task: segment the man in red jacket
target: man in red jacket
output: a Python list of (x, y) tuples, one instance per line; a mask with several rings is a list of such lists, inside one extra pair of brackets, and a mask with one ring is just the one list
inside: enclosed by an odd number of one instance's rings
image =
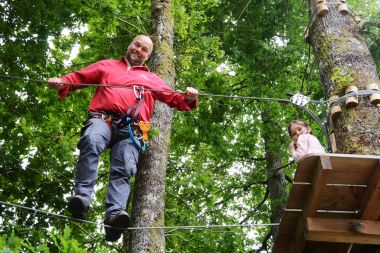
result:
[[(108, 146), (111, 152), (110, 171), (110, 178), (106, 196), (105, 227), (107, 241), (115, 241), (119, 239), (124, 229), (128, 227), (130, 221), (125, 209), (130, 191), (129, 181), (131, 176), (135, 175), (139, 152), (144, 143), (133, 134), (142, 132), (138, 126), (141, 122), (150, 122), (156, 99), (170, 106), (182, 111), (188, 111), (198, 107), (198, 91), (188, 86), (184, 92), (175, 92), (162, 80), (148, 69), (144, 63), (152, 53), (153, 44), (150, 38), (144, 35), (140, 35), (135, 37), (128, 47), (127, 55), (119, 60), (103, 60), (95, 63), (81, 70), (71, 73), (60, 78), (53, 77), (48, 80), (49, 86), (57, 90), (62, 100), (71, 91), (86, 87), (79, 84), (100, 84), (91, 101), (89, 108), (89, 118), (82, 129), (78, 147), (80, 153), (76, 167), (75, 194), (69, 201), (68, 209), (75, 218), (85, 219), (91, 203), (94, 187), (97, 177), (99, 156)], [(125, 88), (106, 87), (106, 86), (125, 86)]]

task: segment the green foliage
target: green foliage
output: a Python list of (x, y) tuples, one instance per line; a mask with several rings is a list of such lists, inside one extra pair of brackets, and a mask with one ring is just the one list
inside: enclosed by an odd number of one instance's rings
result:
[[(48, 253), (49, 252), (72, 253), (83, 253), (88, 252), (82, 248), (77, 240), (72, 238), (72, 232), (69, 227), (65, 227), (63, 235), (53, 235), (52, 238), (54, 244), (49, 248), (46, 243), (39, 243), (34, 241), (33, 244), (19, 238), (13, 233), (9, 236), (4, 235), (0, 237), (0, 250), (5, 253), (7, 252), (11, 253), (22, 252), (28, 252), (37, 253), (44, 252)], [(100, 250), (96, 252), (101, 252)]]
[(378, 73), (380, 70), (380, 17), (379, 2), (376, 0), (366, 0), (362, 1), (355, 1), (352, 3), (350, 3), (350, 8), (354, 10), (354, 17), (356, 21), (360, 24), (364, 24), (363, 21), (367, 24), (363, 27), (364, 35), (366, 38), (370, 47), (371, 54), (375, 61), (377, 67)]
[[(289, 121), (300, 117), (311, 123), (314, 134), (322, 140), (323, 136), (320, 127), (306, 114), (293, 105), (248, 100), (201, 96), (198, 109), (191, 113), (175, 112), (167, 171), (165, 225), (188, 225), (258, 223), (269, 223), (273, 208), (284, 199), (265, 199), (269, 174), (267, 167), (269, 163), (265, 158), (268, 153), (280, 154), (282, 164), (286, 164), (290, 158), (286, 128)], [(303, 40), (303, 32), (309, 22), (307, 1), (174, 0), (176, 73), (178, 90), (193, 85), (203, 93), (280, 98), (288, 98), (286, 94), (301, 92), (317, 100), (325, 98), (319, 84), (317, 68), (308, 46)], [(72, 72), (100, 59), (117, 58), (125, 54), (126, 47), (135, 35), (150, 31), (150, 1), (137, 0), (129, 1), (106, 0), (82, 1), (73, 0), (19, 1), (6, 0), (0, 4), (0, 73), (34, 79), (44, 79)], [(77, 152), (75, 148), (91, 97), (94, 91), (90, 88), (77, 91), (60, 101), (56, 93), (42, 83), (2, 79), (1, 80), (0, 98), (0, 200), (11, 202), (59, 214), (66, 214), (66, 199), (72, 192)], [(32, 252), (116, 252), (118, 244), (112, 248), (102, 240), (104, 232), (89, 224), (68, 224), (54, 217), (39, 215), (4, 206), (0, 210), (0, 246), (3, 252), (27, 251)], [(166, 252), (244, 252), (257, 249), (270, 228), (228, 228), (166, 231)], [(109, 154), (105, 153), (100, 162), (98, 185), (89, 220), (101, 222), (103, 218), (105, 189), (108, 178)], [(364, 11), (360, 14), (378, 23), (378, 8), (374, 8), (376, 1), (352, 1), (353, 8)], [(378, 29), (372, 28), (369, 40), (375, 61), (379, 62)], [(324, 107), (308, 105), (322, 120), (326, 116)], [(72, 60), (72, 47), (78, 46), (79, 54)], [(283, 169), (290, 178), (296, 166)], [(152, 141), (157, 131), (153, 128), (150, 135)]]
[(64, 253), (83, 253), (88, 252), (85, 250), (80, 248), (77, 240), (71, 238), (71, 230), (69, 227), (65, 227), (63, 235), (59, 237), (55, 236), (53, 238), (54, 245), (58, 248), (59, 252)]

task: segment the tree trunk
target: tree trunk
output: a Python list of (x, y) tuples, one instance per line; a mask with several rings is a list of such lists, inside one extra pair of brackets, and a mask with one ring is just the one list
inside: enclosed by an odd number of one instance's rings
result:
[[(286, 188), (285, 175), (283, 171), (278, 169), (281, 165), (281, 152), (280, 150), (281, 144), (279, 140), (272, 136), (280, 136), (282, 130), (280, 128), (276, 128), (276, 123), (272, 120), (276, 117), (270, 113), (268, 106), (262, 114), (262, 117), (264, 125), (264, 136), (265, 154), (265, 158), (267, 162), (266, 166), (267, 176), (267, 187), (269, 192), (269, 196), (271, 204), (271, 218), (270, 216), (271, 223), (279, 223), (283, 215), (284, 207), (286, 203), (287, 193)], [(277, 226), (273, 226), (271, 230), (272, 238), (274, 242), (279, 229)]]
[[(347, 13), (340, 13), (335, 1), (329, 0), (326, 2), (330, 12), (319, 16), (315, 14), (311, 22), (309, 33), (310, 35), (309, 40), (314, 49), (316, 57), (319, 63), (321, 82), (327, 98), (333, 95), (343, 96), (347, 86), (355, 86), (360, 90), (365, 90), (367, 85), (373, 83), (379, 83), (379, 79), (376, 71), (376, 67), (367, 45), (358, 26), (351, 15)], [(334, 133), (336, 142), (337, 153), (362, 154), (367, 154), (380, 155), (380, 107), (375, 106), (370, 104), (368, 96), (359, 97), (359, 104), (355, 107), (349, 108), (342, 104), (342, 114), (330, 126), (330, 133)]]
[[(167, 105), (157, 102), (152, 120), (153, 125), (159, 128), (159, 135), (157, 139), (152, 142), (148, 150), (141, 158), (139, 162), (138, 171), (135, 181), (135, 193), (133, 201), (132, 226), (137, 227), (164, 226), (164, 197), (165, 187), (166, 165), (171, 130), (172, 116), (172, 111)], [(173, 27), (172, 4), (171, 0), (152, 0), (152, 14), (154, 50), (152, 56), (153, 70), (174, 89), (175, 77), (175, 72), (173, 56)], [(131, 234), (130, 247), (132, 253), (139, 252), (165, 252), (165, 238), (163, 229), (144, 229), (142, 230), (132, 230)]]
[[(316, 14), (311, 23), (309, 40), (314, 49), (316, 57), (319, 63), (321, 82), (327, 98), (333, 95), (343, 96), (347, 86), (355, 86), (360, 90), (365, 90), (367, 85), (372, 83), (379, 84), (379, 79), (376, 71), (376, 67), (367, 45), (358, 26), (349, 12), (339, 12), (338, 7), (335, 1), (329, 0), (327, 4), (329, 11), (319, 16)], [(372, 105), (369, 101), (368, 96), (359, 97), (359, 105), (349, 108), (345, 103), (341, 104), (342, 112), (341, 116), (333, 121), (331, 120), (329, 131), (335, 135), (336, 149), (337, 153), (362, 154), (367, 154), (380, 155), (380, 107)], [(350, 253), (363, 252), (377, 252), (374, 246), (354, 245)], [(312, 13), (315, 8), (312, 7)]]

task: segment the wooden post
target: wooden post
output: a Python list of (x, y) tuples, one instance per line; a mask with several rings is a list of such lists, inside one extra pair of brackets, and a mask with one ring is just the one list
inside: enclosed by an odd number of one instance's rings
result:
[(342, 106), (338, 105), (332, 106), (336, 100), (337, 101), (339, 98), (339, 96), (335, 95), (329, 98), (330, 107), (331, 107), (330, 111), (330, 115), (333, 120), (334, 120), (340, 116), (342, 112), (341, 107)]
[[(352, 107), (356, 107), (358, 104), (358, 98), (355, 96), (351, 96), (353, 97), (348, 97), (346, 100), (346, 107), (350, 108)], [(359, 89), (355, 86), (347, 86), (345, 90), (345, 94), (351, 93), (353, 92), (357, 92), (358, 90)]]
[(323, 15), (329, 12), (329, 10), (326, 4), (326, 0), (316, 0), (312, 1), (312, 13), (316, 12), (318, 16)]
[(348, 12), (347, 1), (345, 0), (337, 0), (338, 6), (338, 11), (342, 14), (348, 14), (349, 10)]
[[(370, 97), (371, 104), (375, 105), (379, 105), (380, 103), (380, 94), (376, 94), (378, 93), (374, 94), (371, 94)], [(367, 90), (379, 90), (379, 88), (377, 84), (373, 83), (369, 84), (366, 87)]]
[(335, 153), (337, 150), (335, 135), (336, 134), (332, 133), (330, 135), (330, 140), (332, 152)]

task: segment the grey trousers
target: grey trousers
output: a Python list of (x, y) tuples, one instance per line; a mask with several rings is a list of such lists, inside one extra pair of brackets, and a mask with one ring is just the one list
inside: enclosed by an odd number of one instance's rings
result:
[(95, 184), (97, 179), (99, 158), (102, 152), (108, 147), (110, 147), (110, 175), (106, 195), (106, 221), (110, 214), (125, 209), (130, 191), (130, 177), (135, 175), (139, 152), (135, 146), (129, 136), (128, 127), (119, 128), (114, 122), (111, 131), (106, 122), (101, 119), (93, 118), (87, 121), (82, 129), (80, 139), (77, 146), (80, 152), (76, 167), (75, 190), (75, 195), (81, 195), (87, 200), (90, 205)]

